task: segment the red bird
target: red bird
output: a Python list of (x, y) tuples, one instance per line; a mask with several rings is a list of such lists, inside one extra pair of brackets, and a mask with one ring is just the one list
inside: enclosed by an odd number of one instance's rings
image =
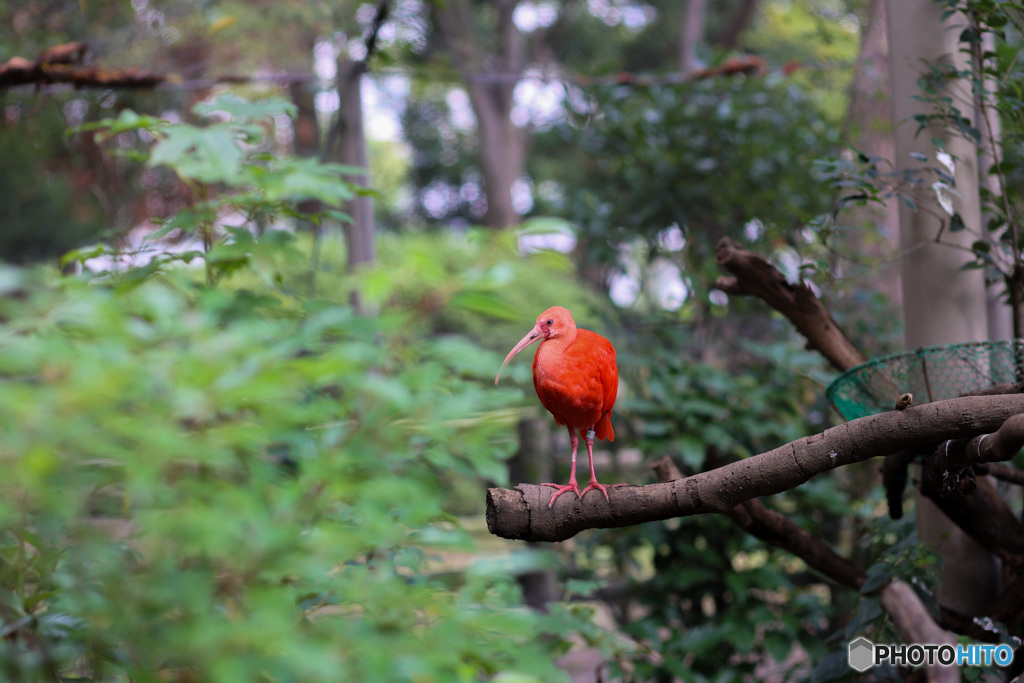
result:
[[(497, 386), (502, 371), (515, 355), (533, 343), (540, 341), (533, 363), (534, 385), (541, 403), (554, 417), (557, 424), (567, 426), (572, 448), (572, 462), (570, 480), (567, 485), (541, 484), (557, 489), (549, 502), (549, 509), (561, 493), (572, 490), (581, 499), (590, 489), (599, 489), (608, 500), (607, 486), (597, 482), (593, 461), (593, 438), (615, 440), (610, 416), (617, 396), (618, 379), (614, 347), (606, 338), (588, 330), (578, 329), (569, 311), (561, 307), (551, 307), (539, 316), (533, 329), (509, 352), (495, 380)], [(581, 491), (576, 481), (577, 431), (585, 438), (589, 457), (591, 478), (588, 486)]]

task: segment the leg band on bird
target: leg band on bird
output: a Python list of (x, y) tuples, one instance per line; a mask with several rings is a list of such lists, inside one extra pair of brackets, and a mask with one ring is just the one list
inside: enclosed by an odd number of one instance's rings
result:
[(594, 429), (589, 429), (586, 433), (586, 439), (587, 439), (592, 441), (595, 437), (596, 433)]

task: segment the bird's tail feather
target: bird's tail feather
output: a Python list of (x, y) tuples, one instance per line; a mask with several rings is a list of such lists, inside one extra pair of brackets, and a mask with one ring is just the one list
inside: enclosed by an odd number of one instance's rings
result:
[(595, 426), (596, 439), (601, 440), (606, 440), (610, 442), (614, 441), (614, 430), (611, 421), (611, 411), (607, 411), (602, 416)]

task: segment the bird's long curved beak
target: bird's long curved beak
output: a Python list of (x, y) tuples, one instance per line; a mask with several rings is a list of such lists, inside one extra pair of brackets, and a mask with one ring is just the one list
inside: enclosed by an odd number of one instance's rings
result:
[(544, 338), (539, 325), (535, 325), (533, 329), (516, 344), (506, 357), (495, 379), (495, 385), (497, 386), (502, 372), (507, 364), (521, 351), (532, 344), (539, 341)]

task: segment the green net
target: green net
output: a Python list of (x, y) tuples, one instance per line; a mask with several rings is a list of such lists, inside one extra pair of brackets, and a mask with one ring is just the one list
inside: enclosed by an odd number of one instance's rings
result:
[(922, 348), (881, 357), (847, 370), (830, 383), (826, 390), (826, 396), (835, 408), (845, 419), (849, 420), (893, 409), (899, 396), (907, 392), (912, 393), (915, 405), (933, 401), (950, 399), (1005, 383), (1015, 383), (1024, 380), (1024, 339), (964, 343)]

